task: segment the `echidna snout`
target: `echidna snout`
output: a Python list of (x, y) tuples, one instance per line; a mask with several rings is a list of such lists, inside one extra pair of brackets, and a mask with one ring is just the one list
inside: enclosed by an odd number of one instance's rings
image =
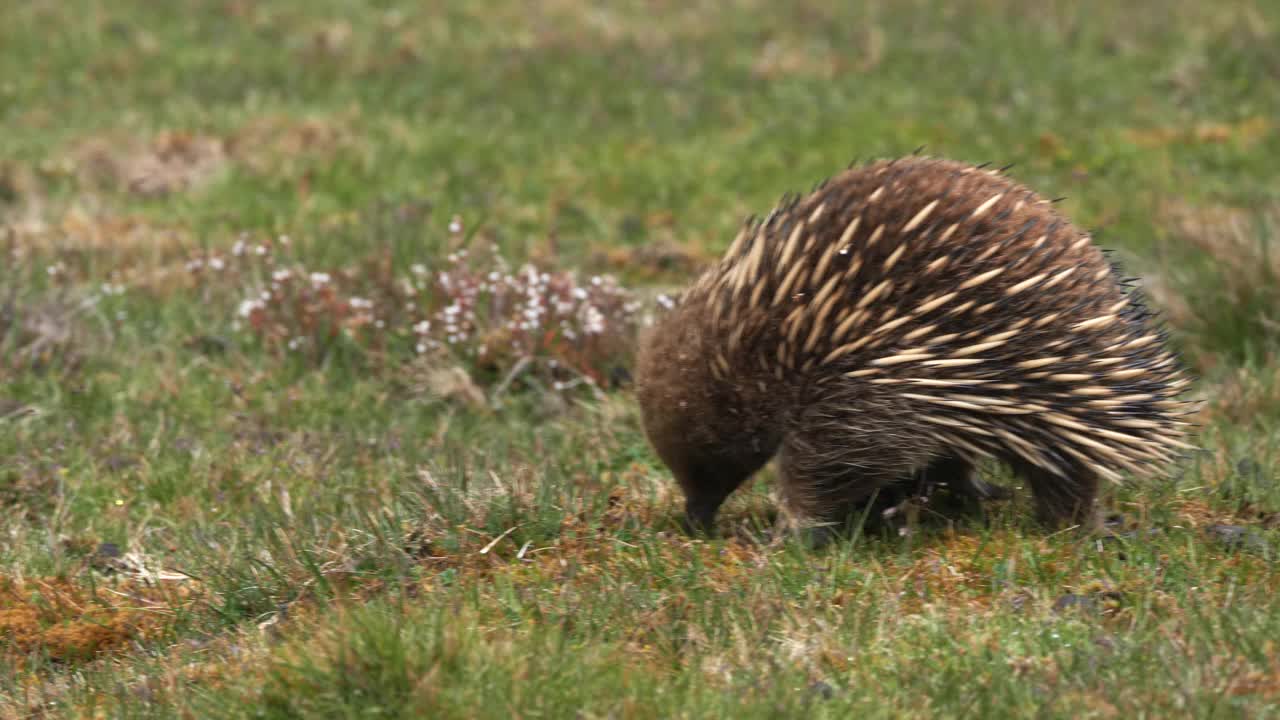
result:
[(719, 263), (705, 272), (643, 338), (635, 376), (646, 434), (685, 492), (687, 518), (694, 527), (708, 527), (725, 498), (777, 454), (782, 493), (792, 511), (815, 520), (840, 520), (883, 488), (929, 476), (981, 496), (986, 485), (974, 476), (974, 464), (987, 457), (1008, 464), (1030, 487), (1040, 519), (1051, 524), (1089, 521), (1101, 479), (1156, 475), (1185, 450), (1187, 403), (1178, 397), (1188, 382), (1136, 290), (1131, 290), (1088, 236), (1057, 213), (1052, 204), (998, 172), (946, 160), (912, 157), (847, 170), (805, 196), (786, 199), (763, 220), (747, 222)]

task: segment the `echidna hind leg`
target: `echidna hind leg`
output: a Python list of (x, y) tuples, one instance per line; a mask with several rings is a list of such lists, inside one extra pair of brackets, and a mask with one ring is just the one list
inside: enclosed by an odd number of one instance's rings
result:
[(1054, 527), (1066, 525), (1092, 526), (1096, 520), (1096, 502), (1099, 486), (1099, 477), (1096, 472), (1077, 464), (1067, 465), (1067, 477), (1060, 476), (1045, 469), (1025, 463), (1018, 463), (1014, 465), (1016, 473), (1027, 481), (1033, 495), (1037, 519), (1044, 524)]
[(953, 519), (980, 513), (987, 501), (1008, 499), (1014, 494), (1008, 488), (990, 483), (981, 478), (972, 462), (956, 455), (947, 454), (931, 459), (926, 466), (900, 481), (883, 488), (866, 510), (869, 520), (874, 520), (892, 508), (898, 507), (905, 501), (912, 500), (927, 503), (934, 517)]

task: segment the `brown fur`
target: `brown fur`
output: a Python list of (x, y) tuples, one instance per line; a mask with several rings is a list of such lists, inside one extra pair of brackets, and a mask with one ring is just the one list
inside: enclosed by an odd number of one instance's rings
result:
[(999, 173), (949, 161), (914, 157), (848, 170), (804, 197), (786, 201), (763, 221), (748, 223), (729, 250), (643, 338), (637, 365), (637, 387), (646, 434), (687, 495), (687, 518), (694, 527), (709, 527), (723, 499), (778, 453), (785, 501), (799, 514), (820, 520), (838, 520), (881, 488), (909, 480), (940, 482), (982, 498), (992, 492), (972, 471), (984, 456), (1005, 461), (1030, 484), (1041, 518), (1050, 523), (1087, 520), (1102, 476), (1119, 478), (1119, 472), (1152, 473), (1183, 448), (1178, 390), (1186, 383), (1136, 293), (1127, 291), (1103, 254), (1044, 199)]

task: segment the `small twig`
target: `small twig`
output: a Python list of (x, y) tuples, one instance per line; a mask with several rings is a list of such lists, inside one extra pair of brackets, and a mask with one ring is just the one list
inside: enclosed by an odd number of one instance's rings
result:
[(480, 550), (479, 554), (484, 555), (488, 553), (503, 539), (520, 527), (519, 524), (505, 531)]
[(514, 379), (527, 368), (532, 361), (532, 358), (528, 356), (522, 356), (499, 385), (494, 389), (491, 399), (491, 404), (495, 407), (500, 407), (500, 399)]
[(488, 473), (495, 486), (505, 494), (510, 495), (510, 491), (502, 481), (496, 472), (489, 469)]
[(1047, 540), (1073, 531), (1081, 527), (1081, 524), (1074, 524), (1048, 535), (1043, 539)]

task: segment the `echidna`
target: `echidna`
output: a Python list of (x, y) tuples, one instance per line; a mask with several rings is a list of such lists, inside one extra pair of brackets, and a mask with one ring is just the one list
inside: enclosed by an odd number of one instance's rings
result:
[(1140, 297), (1086, 234), (1060, 215), (1051, 203), (996, 170), (939, 159), (912, 157), (855, 167), (827, 181), (807, 196), (787, 198), (762, 221), (748, 220), (721, 261), (705, 273), (642, 338), (636, 381), (646, 435), (685, 493), (688, 525), (707, 530), (725, 498), (777, 453), (783, 498), (797, 515), (820, 521), (841, 521), (881, 489), (926, 479), (978, 498), (996, 489), (978, 479), (974, 464), (987, 457), (1005, 463), (1030, 486), (1039, 518), (1048, 524), (1091, 523), (1099, 479), (1158, 473), (1189, 446), (1181, 418), (1190, 408), (1178, 395), (1188, 380)]

